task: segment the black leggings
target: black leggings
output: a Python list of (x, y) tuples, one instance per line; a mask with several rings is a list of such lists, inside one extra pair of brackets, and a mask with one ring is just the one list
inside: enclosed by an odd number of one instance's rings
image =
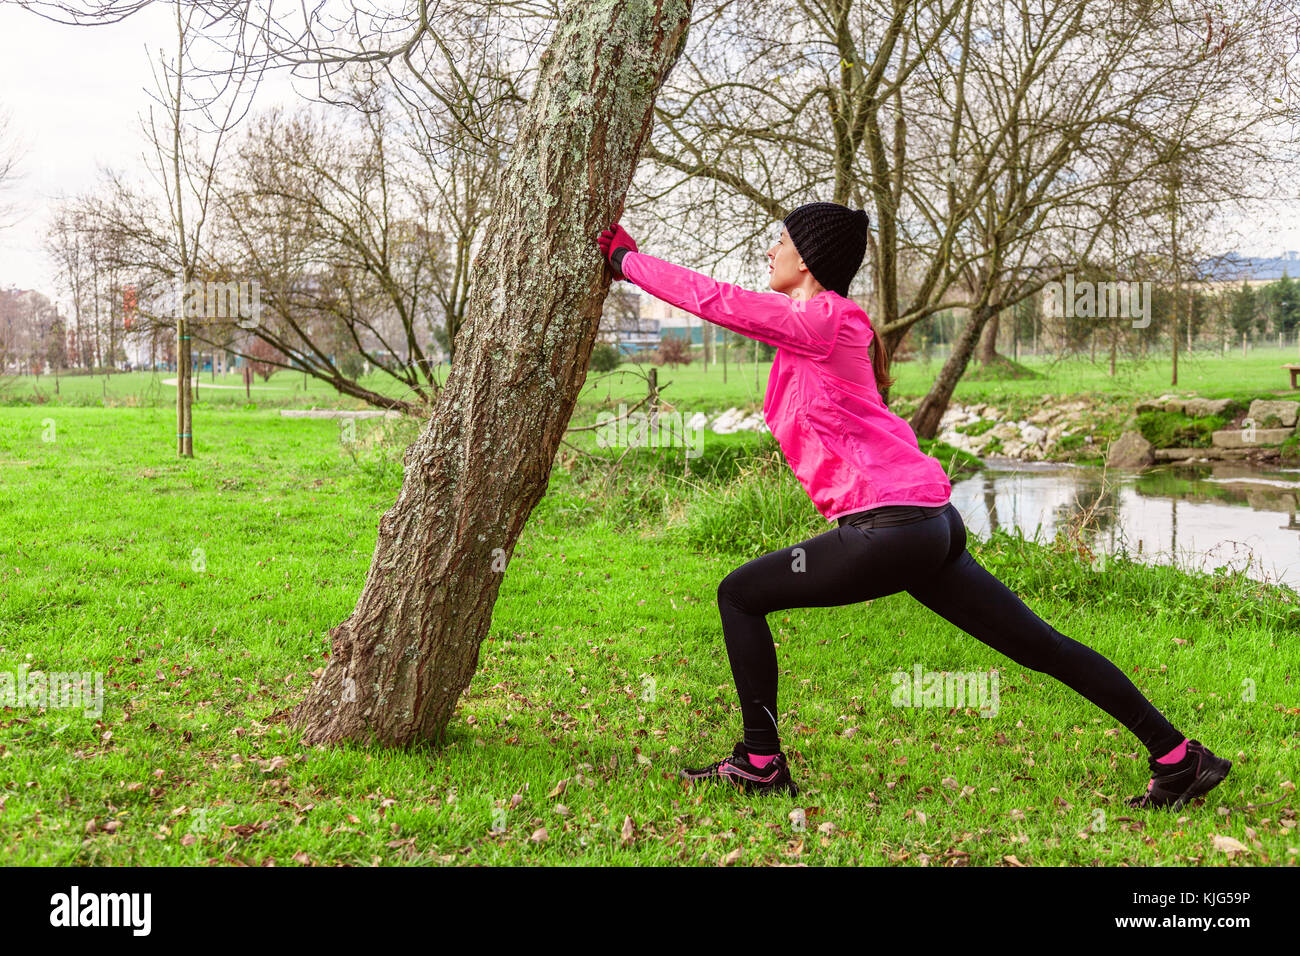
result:
[(956, 626), (1025, 667), (1053, 676), (1098, 706), (1133, 732), (1154, 756), (1162, 756), (1185, 739), (1116, 666), (1094, 650), (1060, 633), (1033, 613), (1013, 592), (978, 564), (966, 549), (966, 531), (959, 513), (951, 504), (919, 520), (888, 526), (890, 522), (914, 517), (892, 508), (862, 513), (842, 520), (867, 519), (860, 525), (846, 523), (794, 546), (757, 557), (729, 573), (718, 586), (718, 600), (728, 655), (741, 704), (746, 751), (761, 755), (779, 753), (780, 744), (776, 720), (778, 671), (774, 642), (765, 614), (793, 608), (842, 606), (905, 591)]

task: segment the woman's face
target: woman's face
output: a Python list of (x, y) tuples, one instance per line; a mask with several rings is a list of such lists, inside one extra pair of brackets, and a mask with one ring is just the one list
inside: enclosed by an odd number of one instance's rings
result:
[(810, 275), (795, 247), (785, 226), (783, 224), (780, 237), (766, 253), (769, 260), (769, 285), (775, 291), (788, 294), (803, 283), (804, 277)]

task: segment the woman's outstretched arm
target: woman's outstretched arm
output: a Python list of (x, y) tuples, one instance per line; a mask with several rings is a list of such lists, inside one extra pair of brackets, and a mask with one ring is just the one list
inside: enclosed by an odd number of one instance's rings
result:
[(809, 358), (822, 359), (830, 356), (844, 315), (834, 295), (819, 295), (808, 301), (796, 300), (779, 292), (754, 292), (638, 251), (619, 249), (616, 265), (625, 278), (652, 295), (692, 314), (756, 340)]

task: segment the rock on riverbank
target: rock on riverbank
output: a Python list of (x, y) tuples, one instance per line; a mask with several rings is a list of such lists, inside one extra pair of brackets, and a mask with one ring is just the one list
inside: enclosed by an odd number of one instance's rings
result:
[(1023, 419), (1008, 419), (1006, 412), (991, 404), (979, 403), (968, 405), (952, 403), (941, 419), (938, 440), (978, 456), (997, 456), (1032, 461), (1049, 459), (1057, 453), (1092, 444), (1090, 404), (1075, 400), (1041, 407)]

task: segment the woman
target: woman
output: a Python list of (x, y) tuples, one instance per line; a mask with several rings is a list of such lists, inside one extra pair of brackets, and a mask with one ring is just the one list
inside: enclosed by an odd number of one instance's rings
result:
[(777, 659), (766, 615), (778, 610), (855, 604), (904, 590), (953, 624), (1023, 666), (1056, 677), (1126, 726), (1147, 747), (1152, 776), (1145, 793), (1128, 800), (1129, 807), (1179, 807), (1223, 781), (1232, 764), (1177, 731), (1116, 666), (1092, 649), (1054, 630), (969, 555), (963, 521), (950, 502), (951, 486), (939, 462), (921, 451), (909, 425), (885, 407), (878, 388), (888, 386), (888, 357), (863, 309), (847, 297), (849, 285), (864, 259), (869, 221), (865, 211), (818, 201), (797, 208), (784, 219), (780, 238), (767, 252), (771, 292), (755, 293), (643, 253), (623, 228), (613, 223), (597, 240), (616, 277), (701, 318), (776, 347), (763, 407), (764, 417), (792, 469), (822, 515), (839, 525), (796, 546), (757, 557), (726, 575), (717, 594), (728, 656), (741, 704), (744, 734), (731, 755), (706, 767), (681, 771), (688, 780), (726, 780), (753, 792), (798, 791), (781, 748), (777, 724)]

